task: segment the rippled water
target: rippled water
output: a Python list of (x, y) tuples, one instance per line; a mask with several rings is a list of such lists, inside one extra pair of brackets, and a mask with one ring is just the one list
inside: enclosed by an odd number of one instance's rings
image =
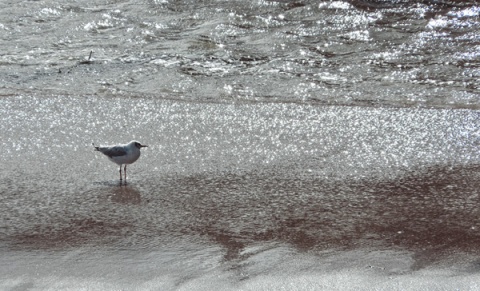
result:
[[(474, 2), (346, 1), (147, 1), (57, 2), (53, 1), (1, 2), (0, 33), (3, 48), (0, 58), (0, 126), (2, 150), (0, 157), (0, 288), (9, 290), (110, 289), (168, 290), (195, 289), (257, 290), (290, 289), (366, 290), (473, 289), (478, 287), (479, 220), (478, 203), (480, 145), (478, 82), (480, 8)], [(134, 139), (149, 145), (136, 164), (129, 166), (128, 185), (118, 185), (118, 169), (90, 145), (122, 143)]]
[[(4, 46), (0, 57), (2, 80), (1, 91), (2, 95), (24, 93), (116, 96), (120, 95), (197, 100), (227, 101), (250, 100), (307, 102), (333, 104), (456, 107), (478, 107), (479, 7), (468, 1), (425, 1), (421, 3), (406, 1), (298, 1), (147, 1), (139, 3), (130, 1), (99, 1), (95, 2), (69, 1), (47, 1), (24, 2), (2, 2), (0, 29)], [(90, 62), (86, 61), (92, 50)]]

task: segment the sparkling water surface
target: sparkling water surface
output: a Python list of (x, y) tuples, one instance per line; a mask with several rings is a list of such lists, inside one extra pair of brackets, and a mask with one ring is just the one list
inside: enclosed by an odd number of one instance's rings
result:
[[(478, 289), (479, 274), (479, 150), (478, 32), (480, 7), (474, 2), (346, 1), (100, 1), (8, 1), (0, 4), (0, 35), (3, 51), (0, 55), (0, 128), (1, 135), (0, 178), (0, 289), (11, 290), (398, 290)], [(124, 143), (134, 139), (149, 145), (135, 164), (129, 166), (127, 185), (118, 182), (118, 168), (90, 145)]]

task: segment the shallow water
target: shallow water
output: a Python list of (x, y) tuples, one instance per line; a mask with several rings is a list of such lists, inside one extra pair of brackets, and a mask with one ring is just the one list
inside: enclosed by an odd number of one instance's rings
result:
[[(271, 278), (283, 273), (292, 274), (286, 285), (337, 287), (337, 276), (349, 277), (351, 272), (365, 285), (370, 277), (392, 275), (403, 284), (414, 272), (453, 263), (465, 279), (467, 286), (473, 286), (478, 262), (478, 150), (478, 112), (471, 110), (453, 110), (318, 106), (276, 103), (246, 104), (197, 103), (137, 98), (110, 98), (98, 97), (78, 98), (60, 96), (56, 97), (6, 97), (2, 99), (3, 165), (0, 183), (2, 247), (7, 264), (2, 267), (4, 286), (32, 286), (38, 289), (68, 288), (77, 284), (90, 288), (127, 288), (147, 283), (146, 288), (186, 289), (197, 284), (202, 289), (225, 284), (235, 289), (245, 283), (247, 289), (268, 288), (279, 283)], [(149, 144), (138, 162), (129, 166), (128, 185), (119, 185), (117, 167), (92, 149), (91, 140), (109, 141), (133, 137)], [(141, 268), (130, 277), (125, 274), (133, 266)], [(210, 282), (212, 276), (221, 276), (218, 281)], [(435, 279), (439, 269), (428, 275)], [(457, 273), (451, 268), (441, 272)]]
[[(150, 290), (272, 290), (351, 290), (394, 290), (477, 289), (480, 241), (478, 203), (480, 145), (478, 83), (478, 6), (466, 1), (418, 4), (407, 1), (252, 2), (218, 1), (187, 2), (151, 1), (137, 4), (130, 1), (93, 3), (79, 2), (14, 2), (0, 4), (0, 31), (5, 51), (0, 57), (0, 126), (2, 150), (0, 165), (0, 290), (108, 290), (127, 289)], [(136, 163), (128, 167), (128, 183), (118, 184), (118, 168), (90, 146), (128, 142), (133, 139), (149, 145)]]

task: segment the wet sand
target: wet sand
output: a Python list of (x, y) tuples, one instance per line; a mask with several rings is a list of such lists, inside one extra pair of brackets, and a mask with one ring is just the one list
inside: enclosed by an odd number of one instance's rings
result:
[[(16, 113), (0, 122), (4, 137), (0, 185), (2, 265), (0, 271), (2, 288), (43, 290), (70, 289), (75, 285), (87, 289), (162, 289), (171, 290), (215, 288), (257, 290), (276, 288), (294, 289), (387, 289), (400, 290), (474, 288), (478, 281), (479, 240), (478, 185), (480, 170), (476, 145), (478, 113), (467, 110), (447, 110), (314, 106), (291, 104), (234, 104), (196, 103), (142, 99), (115, 99), (116, 106), (127, 113), (120, 118), (109, 106), (113, 100), (102, 98), (13, 97), (2, 99), (3, 115)], [(92, 150), (91, 141), (109, 143), (129, 137), (151, 145), (130, 169), (127, 185), (119, 184), (117, 166)], [(135, 118), (139, 107), (143, 113), (142, 118)]]

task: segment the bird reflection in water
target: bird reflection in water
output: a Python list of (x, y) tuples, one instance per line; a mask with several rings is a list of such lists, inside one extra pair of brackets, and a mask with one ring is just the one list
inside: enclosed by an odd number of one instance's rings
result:
[(125, 185), (126, 186), (118, 187), (112, 187), (109, 192), (109, 196), (112, 202), (114, 202), (122, 204), (140, 204), (141, 202), (141, 196), (140, 191), (139, 191), (133, 187)]

